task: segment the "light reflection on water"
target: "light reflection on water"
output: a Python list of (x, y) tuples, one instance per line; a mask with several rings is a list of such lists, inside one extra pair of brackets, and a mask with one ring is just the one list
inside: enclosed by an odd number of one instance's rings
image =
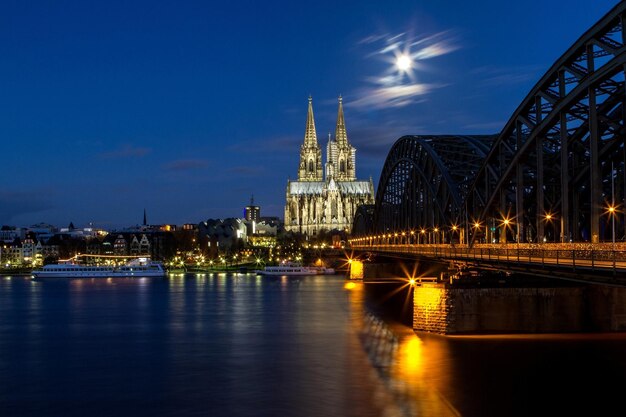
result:
[[(406, 415), (513, 416), (548, 415), (589, 416), (612, 415), (623, 406), (624, 393), (626, 389), (626, 333), (588, 334), (542, 334), (455, 336), (444, 336), (413, 331), (405, 326), (382, 320), (366, 308), (353, 315), (354, 321), (362, 330), (364, 347), (396, 403)], [(361, 295), (357, 295), (355, 303), (362, 306)]]
[(379, 416), (386, 405), (380, 402), (381, 388), (348, 318), (348, 301), (342, 288), (343, 277), (303, 277), (292, 280), (239, 274), (204, 274), (152, 279), (82, 279), (33, 281), (20, 277), (0, 282), (0, 415), (39, 416), (117, 416), (122, 415), (145, 416)]
[(56, 281), (32, 281), (21, 276), (0, 280), (0, 416), (120, 416), (364, 416), (506, 416), (574, 414), (583, 409), (593, 416), (618, 405), (626, 386), (626, 337), (622, 335), (575, 335), (450, 337), (414, 333), (410, 328), (381, 319), (368, 308), (363, 284), (344, 281), (342, 277), (324, 276), (289, 278), (234, 274), (176, 275), (163, 279), (95, 279)]
[(364, 283), (350, 282), (343, 287), (350, 291), (351, 311), (351, 323), (359, 334), (362, 346), (377, 372), (380, 381), (384, 386), (393, 406), (389, 411), (397, 415), (410, 416), (458, 416), (459, 412), (438, 392), (428, 379), (435, 373), (445, 373), (444, 369), (430, 369), (428, 365), (434, 362), (432, 355), (442, 355), (442, 351), (424, 349), (423, 342), (412, 330), (398, 324), (385, 322), (366, 308), (364, 297)]

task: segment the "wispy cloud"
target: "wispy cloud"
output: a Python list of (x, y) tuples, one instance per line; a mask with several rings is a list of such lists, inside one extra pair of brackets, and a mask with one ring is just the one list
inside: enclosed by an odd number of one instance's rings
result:
[(107, 159), (124, 158), (139, 158), (149, 154), (152, 150), (151, 148), (135, 146), (131, 144), (124, 144), (119, 147), (111, 151), (101, 153), (99, 157)]
[(540, 68), (539, 66), (524, 66), (512, 68), (506, 67), (482, 66), (472, 70), (471, 74), (476, 75), (480, 80), (481, 86), (488, 87), (494, 87), (511, 85), (529, 82), (538, 79)]
[(236, 174), (242, 176), (256, 176), (264, 172), (264, 171), (263, 167), (253, 166), (235, 166), (228, 169), (227, 172), (234, 174)]
[(301, 136), (281, 136), (266, 138), (260, 138), (247, 141), (238, 142), (231, 145), (228, 149), (231, 151), (253, 153), (258, 153), (261, 149), (265, 152), (280, 152), (293, 153), (295, 149), (297, 151), (303, 139), (304, 131), (303, 128)]
[(175, 160), (164, 164), (163, 168), (168, 171), (174, 171), (179, 172), (205, 168), (209, 165), (207, 160), (201, 159), (181, 159), (179, 160)]
[(51, 209), (53, 206), (42, 192), (38, 191), (29, 192), (19, 191), (2, 191), (0, 194), (0, 222), (8, 221), (19, 215), (42, 212)]
[(409, 135), (420, 134), (425, 130), (421, 127), (416, 125), (408, 125), (399, 120), (391, 120), (383, 125), (370, 126), (363, 124), (351, 131), (351, 137), (354, 138), (354, 143), (358, 143), (357, 148), (357, 157), (363, 156), (379, 160), (386, 157), (392, 145), (402, 136)]
[(388, 87), (368, 88), (363, 90), (358, 94), (358, 98), (350, 103), (354, 107), (378, 108), (401, 107), (420, 101), (420, 97), (428, 93), (434, 86), (426, 84), (412, 83), (414, 84), (390, 86)]
[[(434, 89), (443, 87), (445, 83), (430, 81), (417, 81), (417, 73), (426, 67), (424, 61), (439, 57), (451, 53), (461, 47), (449, 30), (422, 37), (413, 37), (406, 33), (402, 33), (394, 35), (371, 35), (358, 42), (359, 45), (364, 45), (371, 50), (366, 54), (366, 58), (374, 58), (381, 59), (389, 63), (389, 68), (384, 73), (366, 78), (367, 85), (356, 92), (356, 98), (349, 103), (356, 108), (378, 108), (401, 107), (423, 101), (428, 94)], [(396, 62), (402, 55), (409, 63), (408, 67), (398, 68)]]

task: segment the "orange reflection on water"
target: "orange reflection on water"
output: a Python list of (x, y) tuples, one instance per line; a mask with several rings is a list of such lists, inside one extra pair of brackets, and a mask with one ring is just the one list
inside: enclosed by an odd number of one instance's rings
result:
[[(351, 326), (360, 337), (361, 347), (368, 356), (373, 367), (377, 372), (380, 382), (386, 389), (385, 396), (394, 403), (393, 410), (402, 410), (400, 414), (414, 416), (459, 416), (458, 412), (441, 394), (436, 387), (445, 387), (450, 374), (448, 345), (435, 335), (428, 335), (424, 338), (420, 337), (409, 327), (382, 319), (368, 310), (365, 304), (365, 294), (366, 284), (348, 281), (344, 285), (349, 298)], [(437, 302), (439, 291), (431, 291), (423, 302)], [(405, 286), (404, 291), (411, 287)]]
[(405, 332), (405, 336), (400, 338), (399, 346), (395, 351), (390, 374), (393, 388), (399, 396), (408, 398), (407, 402), (414, 415), (437, 416), (456, 416), (461, 415), (440, 392), (437, 387), (445, 386), (449, 371), (446, 358), (448, 354), (445, 343), (438, 343), (436, 339), (423, 339), (417, 336), (413, 331)]
[(409, 336), (403, 340), (396, 354), (395, 364), (397, 365), (395, 369), (399, 378), (403, 380), (410, 380), (423, 377), (424, 367), (424, 362), (423, 341), (416, 336)]

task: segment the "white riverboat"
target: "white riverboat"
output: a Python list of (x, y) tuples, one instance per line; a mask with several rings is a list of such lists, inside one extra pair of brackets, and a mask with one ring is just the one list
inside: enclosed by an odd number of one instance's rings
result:
[(124, 277), (162, 277), (166, 276), (166, 271), (161, 262), (152, 261), (148, 258), (136, 258), (120, 266), (109, 266), (111, 265), (99, 266), (85, 265), (70, 263), (62, 263), (45, 265), (40, 269), (32, 271), (32, 278), (101, 278)]
[(316, 270), (316, 274), (332, 275), (336, 274), (336, 272), (334, 268), (326, 267), (322, 266), (318, 267), (319, 266), (314, 266), (310, 268)]
[(262, 270), (255, 271), (256, 273), (261, 275), (284, 276), (318, 275), (325, 274), (333, 274), (335, 273), (334, 269), (314, 266), (304, 266), (298, 263), (287, 262), (276, 266), (267, 266)]

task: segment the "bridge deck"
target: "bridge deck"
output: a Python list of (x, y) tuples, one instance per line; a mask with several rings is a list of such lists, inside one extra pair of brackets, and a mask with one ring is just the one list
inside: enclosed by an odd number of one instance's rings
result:
[(393, 244), (368, 245), (352, 244), (353, 249), (399, 256), (407, 256), (413, 258), (427, 258), (447, 261), (462, 262), (475, 265), (486, 265), (512, 271), (562, 278), (573, 279), (588, 282), (609, 283), (619, 285), (626, 285), (626, 250), (618, 249), (605, 245), (582, 245), (578, 244), (564, 245), (531, 245), (527, 244), (487, 245), (477, 245), (470, 247), (463, 245)]

